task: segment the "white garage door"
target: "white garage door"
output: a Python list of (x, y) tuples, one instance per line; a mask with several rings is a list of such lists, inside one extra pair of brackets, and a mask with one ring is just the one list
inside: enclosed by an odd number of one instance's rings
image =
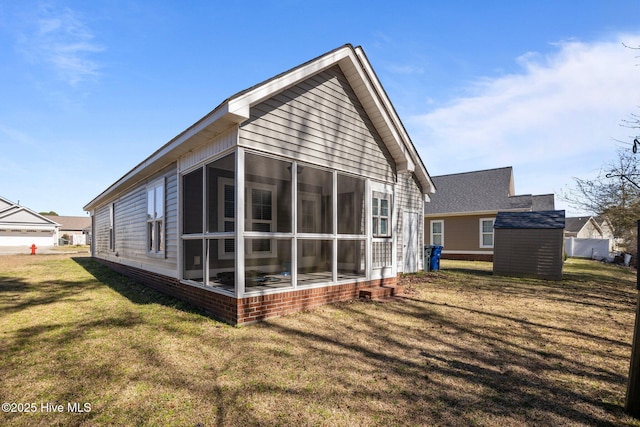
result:
[(54, 245), (53, 231), (45, 230), (0, 230), (0, 246), (30, 246), (34, 244), (38, 247), (50, 247)]

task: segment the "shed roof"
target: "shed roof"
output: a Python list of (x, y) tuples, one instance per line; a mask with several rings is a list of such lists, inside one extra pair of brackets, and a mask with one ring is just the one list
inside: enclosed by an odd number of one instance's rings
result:
[(158, 170), (177, 160), (181, 156), (231, 128), (242, 123), (250, 118), (250, 108), (268, 98), (316, 74), (336, 65), (340, 66), (395, 161), (399, 171), (405, 170), (413, 172), (425, 195), (435, 192), (435, 186), (408, 134), (369, 62), (362, 48), (347, 44), (236, 94), (225, 100), (209, 113), (163, 146), (117, 181), (86, 205), (84, 209), (88, 211), (113, 198), (137, 182), (146, 178)]
[(565, 225), (565, 210), (554, 210), (552, 211), (511, 212), (498, 212), (494, 225), (494, 229), (564, 229)]
[(515, 195), (513, 172), (512, 166), (506, 167), (452, 174), (431, 177), (438, 191), (431, 197), (431, 201), (425, 205), (425, 214), (488, 212), (512, 210), (554, 210), (554, 194), (538, 195), (525, 194), (521, 195)]

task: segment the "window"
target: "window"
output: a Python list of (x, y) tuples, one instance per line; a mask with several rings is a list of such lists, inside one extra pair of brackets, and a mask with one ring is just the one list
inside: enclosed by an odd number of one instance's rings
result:
[[(218, 187), (218, 215), (220, 223), (217, 229), (222, 232), (227, 232), (231, 233), (235, 231), (235, 213), (236, 209), (235, 196), (235, 189), (234, 180), (227, 178), (219, 178)], [(228, 259), (232, 259), (235, 253), (235, 238), (219, 239), (219, 254), (220, 258)]]
[(390, 236), (389, 223), (391, 204), (390, 202), (391, 198), (391, 194), (386, 194), (374, 192), (372, 199), (372, 214), (373, 236), (380, 237)]
[(430, 224), (431, 224), (430, 231), (430, 240), (432, 245), (444, 246), (444, 220), (432, 220)]
[(493, 248), (494, 234), (493, 229), (495, 218), (480, 218), (480, 248)]
[[(223, 201), (222, 208), (223, 206), (223, 212), (222, 216), (223, 220), (223, 225), (222, 230), (225, 232), (235, 232), (235, 185), (226, 183), (228, 184), (223, 184), (223, 189), (222, 193)], [(223, 253), (235, 253), (235, 239), (231, 238), (232, 239), (224, 239), (223, 244)]]
[[(245, 200), (246, 206), (245, 213), (247, 217), (246, 224), (246, 231), (269, 233), (275, 231), (275, 187), (270, 185), (247, 182)], [(235, 232), (235, 186), (233, 180), (225, 178), (219, 178), (219, 218), (222, 223), (220, 229), (225, 232)], [(246, 246), (247, 255), (258, 256), (270, 256), (275, 254), (275, 242), (270, 239), (258, 239), (251, 239), (251, 244)], [(232, 238), (221, 240), (221, 255), (231, 259), (235, 252), (235, 242)]]
[(164, 180), (159, 180), (147, 189), (147, 249), (149, 253), (164, 253)]
[(115, 205), (113, 202), (109, 207), (109, 250), (114, 251), (115, 249), (115, 244), (114, 223), (114, 217)]
[[(254, 231), (268, 233), (273, 231), (274, 220), (273, 189), (257, 188), (252, 187), (251, 183), (247, 183), (247, 191), (250, 195), (247, 201), (251, 204), (249, 209), (245, 211), (250, 217), (248, 224), (247, 231)], [(273, 251), (272, 244), (272, 240), (268, 239), (254, 239), (248, 249), (249, 253), (270, 255)]]

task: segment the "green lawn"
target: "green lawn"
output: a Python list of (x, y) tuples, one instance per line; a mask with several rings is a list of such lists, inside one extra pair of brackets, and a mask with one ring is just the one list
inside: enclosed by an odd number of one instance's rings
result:
[(625, 268), (571, 258), (565, 265), (563, 282), (493, 277), (490, 263), (442, 261), (442, 271), (408, 277), (406, 298), (384, 303), (351, 301), (239, 328), (214, 321), (177, 300), (156, 293), (110, 271), (83, 255), (68, 255), (0, 256), (0, 400), (23, 412), (0, 412), (0, 425), (22, 426), (77, 425), (237, 426), (308, 425), (332, 426), (515, 425), (640, 425), (623, 412), (636, 300), (635, 273)]

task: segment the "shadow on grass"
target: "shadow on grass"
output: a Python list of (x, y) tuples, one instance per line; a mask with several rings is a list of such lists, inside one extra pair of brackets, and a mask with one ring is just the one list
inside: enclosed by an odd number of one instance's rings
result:
[(9, 315), (32, 307), (53, 304), (62, 301), (69, 300), (80, 301), (79, 296), (80, 291), (96, 287), (99, 284), (73, 281), (59, 280), (54, 280), (43, 283), (33, 283), (23, 278), (13, 277), (4, 277), (0, 279), (0, 309), (0, 316)]
[(146, 286), (133, 279), (116, 272), (88, 257), (73, 257), (72, 259), (95, 278), (99, 282), (109, 287), (133, 303), (142, 305), (147, 304), (156, 304), (177, 309), (184, 312), (205, 315), (200, 309), (188, 303), (176, 298), (162, 293)]
[[(370, 310), (372, 303), (339, 304), (338, 309), (347, 313), (350, 323), (337, 321), (331, 330), (309, 330), (304, 325), (296, 329), (284, 322), (274, 322), (269, 328), (295, 341), (308, 352), (325, 355), (315, 358), (330, 360), (340, 355), (345, 363), (352, 363), (351, 370), (366, 380), (360, 385), (350, 383), (343, 370), (327, 370), (327, 381), (352, 391), (351, 396), (366, 401), (398, 402), (408, 413), (405, 419), (417, 424), (472, 425), (478, 422), (477, 417), (486, 420), (504, 417), (513, 423), (518, 420), (540, 425), (591, 425), (612, 426), (617, 425), (598, 414), (600, 410), (622, 416), (622, 406), (605, 402), (561, 381), (554, 381), (543, 374), (548, 370), (620, 385), (624, 378), (614, 373), (600, 372), (562, 358), (562, 352), (537, 353), (526, 347), (518, 347), (511, 338), (495, 339), (499, 331), (458, 321), (453, 307), (447, 316), (440, 316), (419, 301), (386, 303), (378, 310)], [(371, 377), (390, 384), (381, 390), (376, 387), (366, 388)], [(419, 327), (408, 327), (405, 319), (409, 316), (420, 317)], [(312, 312), (304, 315), (313, 324), (320, 313)], [(367, 336), (367, 341), (349, 340), (348, 336)], [(384, 311), (397, 311), (400, 316), (385, 316)], [(584, 412), (584, 404), (592, 407), (591, 413)]]

